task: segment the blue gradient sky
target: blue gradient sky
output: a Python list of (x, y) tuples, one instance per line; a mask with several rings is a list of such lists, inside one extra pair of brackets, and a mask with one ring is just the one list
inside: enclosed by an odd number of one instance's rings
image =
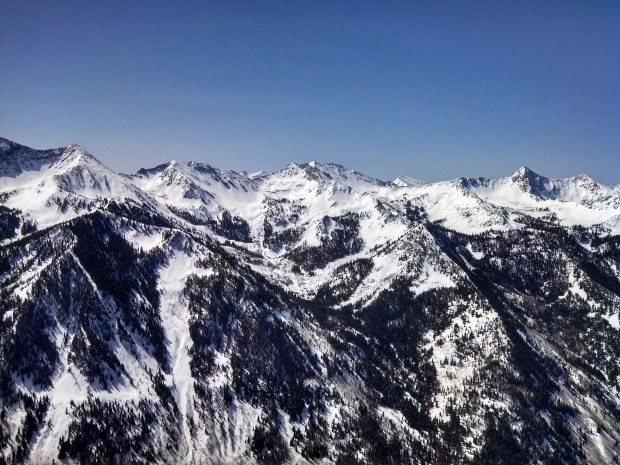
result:
[(607, 185), (620, 183), (620, 1), (447, 2), (329, 1), (117, 2), (0, 0), (0, 135), (38, 149), (79, 143), (116, 171), (129, 172), (173, 159), (201, 161), (236, 170), (278, 169), (293, 161), (332, 161), (386, 180), (402, 174), (429, 181), (465, 176), (505, 176), (524, 164), (546, 176), (563, 177), (586, 172)]

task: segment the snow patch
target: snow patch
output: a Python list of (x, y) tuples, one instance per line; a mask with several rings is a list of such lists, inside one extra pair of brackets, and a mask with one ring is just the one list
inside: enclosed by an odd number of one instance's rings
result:
[(484, 252), (480, 251), (477, 251), (473, 250), (471, 243), (468, 243), (466, 247), (466, 248), (474, 258), (474, 259), (479, 260), (481, 260), (485, 256)]
[(451, 288), (457, 286), (450, 277), (434, 268), (434, 267), (427, 262), (426, 261), (421, 274), (416, 283), (412, 284), (411, 290), (414, 295), (419, 295), (430, 290), (438, 288)]
[(165, 331), (171, 369), (171, 374), (166, 376), (167, 382), (171, 384), (181, 416), (185, 441), (189, 451), (197, 450), (192, 432), (189, 427), (188, 420), (199, 421), (198, 414), (194, 409), (194, 380), (191, 373), (191, 358), (189, 351), (193, 344), (189, 330), (189, 321), (190, 317), (187, 300), (183, 297), (183, 291), (188, 277), (192, 275), (207, 276), (212, 274), (212, 270), (206, 270), (195, 266), (196, 255), (189, 255), (186, 251), (173, 250), (167, 265), (160, 269), (158, 287), (161, 296), (160, 305), (162, 324)]
[(612, 327), (613, 328), (617, 330), (620, 330), (620, 313), (618, 312), (617, 312), (613, 314), (603, 315), (603, 317)]

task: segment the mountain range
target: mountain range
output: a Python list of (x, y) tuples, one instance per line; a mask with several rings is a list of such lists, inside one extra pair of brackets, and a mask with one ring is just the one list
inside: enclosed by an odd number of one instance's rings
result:
[(174, 161), (130, 175), (113, 172), (78, 145), (38, 151), (0, 137), (0, 463), (165, 464), (524, 464), (620, 463), (620, 187), (604, 186), (586, 175), (552, 180), (524, 167), (502, 178), (465, 178), (429, 184), (404, 176), (385, 182), (335, 164), (291, 164), (278, 172), (239, 173), (202, 163)]

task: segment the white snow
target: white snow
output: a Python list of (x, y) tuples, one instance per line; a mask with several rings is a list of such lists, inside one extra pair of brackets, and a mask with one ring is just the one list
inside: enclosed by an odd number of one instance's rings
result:
[(411, 289), (414, 295), (418, 295), (429, 290), (437, 288), (446, 288), (455, 287), (456, 285), (450, 277), (443, 273), (437, 270), (428, 263), (425, 262), (422, 273), (418, 281), (412, 285)]
[(466, 247), (466, 248), (476, 260), (481, 260), (485, 256), (484, 252), (479, 251), (475, 251), (472, 247), (471, 243), (468, 243)]
[[(301, 242), (317, 246), (316, 227), (325, 215), (337, 216), (347, 212), (375, 212), (375, 205), (381, 205), (395, 215), (403, 211), (402, 202), (406, 199), (423, 210), (431, 221), (443, 222), (445, 226), (466, 233), (522, 228), (518, 215), (526, 215), (537, 218), (553, 216), (563, 225), (601, 226), (608, 234), (620, 234), (620, 192), (599, 183), (584, 175), (566, 179), (547, 179), (522, 168), (508, 177), (492, 179), (482, 178), (425, 183), (403, 176), (390, 183), (377, 180), (337, 165), (312, 162), (306, 165), (291, 164), (285, 169), (269, 174), (262, 172), (249, 175), (214, 168), (206, 164), (173, 161), (158, 170), (143, 171), (131, 176), (120, 175), (106, 168), (79, 146), (71, 146), (41, 166), (35, 165), (15, 176), (0, 174), (0, 192), (15, 192), (6, 202), (6, 206), (19, 208), (36, 220), (43, 228), (82, 214), (75, 206), (82, 201), (81, 208), (96, 208), (103, 199), (124, 199), (147, 204), (169, 216), (167, 205), (192, 210), (202, 210), (217, 219), (225, 209), (249, 222), (254, 231), (261, 231), (265, 215), (262, 206), (266, 199), (283, 200), (306, 210), (298, 224), (306, 232)], [(381, 242), (388, 230), (377, 237), (371, 232), (385, 225), (385, 221), (378, 222), (376, 216), (367, 220), (365, 239), (370, 247)], [(69, 201), (69, 208), (61, 213), (55, 201)]]
[(616, 311), (616, 313), (605, 315), (603, 315), (603, 317), (614, 329), (619, 330), (620, 330), (620, 313)]
[[(257, 271), (302, 297), (312, 298), (321, 286), (337, 278), (336, 268), (361, 257), (370, 259), (375, 266), (343, 304), (368, 303), (400, 276), (411, 279), (411, 291), (415, 296), (434, 289), (453, 289), (466, 275), (441, 252), (425, 226), (425, 220), (468, 234), (524, 228), (522, 216), (568, 225), (597, 226), (600, 235), (620, 233), (620, 189), (603, 186), (586, 176), (556, 180), (543, 178), (522, 168), (509, 177), (493, 179), (479, 178), (426, 183), (402, 176), (389, 184), (333, 164), (292, 164), (279, 172), (244, 174), (214, 168), (205, 164), (178, 161), (130, 176), (113, 173), (78, 146), (71, 146), (41, 164), (23, 162), (22, 171), (0, 172), (0, 193), (11, 194), (3, 205), (21, 210), (27, 219), (36, 220), (40, 230), (104, 207), (110, 199), (147, 207), (194, 234), (212, 233), (206, 225), (192, 225), (172, 212), (176, 209), (216, 220), (226, 211), (249, 222), (253, 242), (242, 246), (263, 257), (251, 263)], [(261, 411), (237, 399), (229, 410), (206, 419), (195, 410), (195, 383), (190, 368), (192, 341), (189, 331), (190, 313), (183, 291), (189, 275), (207, 276), (213, 272), (196, 266), (197, 258), (209, 252), (174, 248), (165, 242), (171, 231), (129, 221), (121, 228), (126, 240), (145, 253), (161, 246), (169, 261), (159, 271), (160, 310), (172, 372), (164, 376), (172, 390), (182, 418), (183, 442), (180, 447), (192, 459), (210, 458), (215, 453), (232, 461), (244, 454)], [(447, 406), (466, 402), (466, 384), (474, 381), (487, 357), (509, 364), (502, 354), (508, 344), (497, 313), (473, 304), (457, 315), (457, 308), (431, 309), (448, 313), (452, 321), (444, 330), (425, 334), (425, 350), (431, 350), (440, 388), (433, 399), (432, 417), (447, 422)], [(111, 391), (93, 391), (77, 368), (68, 361), (67, 329), (58, 324), (54, 334), (63, 360), (49, 395), (51, 404), (44, 426), (32, 450), (32, 460), (49, 464), (70, 421), (66, 411), (72, 399), (78, 403), (92, 394), (100, 398), (131, 401), (153, 396), (151, 382), (140, 363), (158, 369), (150, 354), (140, 353), (140, 361), (118, 342), (114, 352), (130, 374), (126, 384)], [(292, 274), (292, 264), (284, 255), (293, 247), (318, 245), (340, 227), (334, 218), (351, 213), (359, 218), (359, 234), (365, 244), (362, 250), (310, 273)], [(283, 309), (273, 315), (299, 332), (319, 360), (331, 354), (331, 345), (310, 325), (303, 327)], [(262, 242), (266, 220), (277, 231), (295, 227), (301, 231), (300, 239), (281, 252), (267, 249)], [(232, 367), (229, 354), (215, 352), (216, 372), (205, 382), (216, 391), (230, 384)], [(469, 456), (478, 449), (472, 440), (481, 438), (485, 428), (482, 411), (462, 416), (469, 432), (464, 445)], [(37, 277), (52, 261), (31, 264), (14, 283), (14, 294), (25, 298)], [(568, 292), (588, 302), (582, 273), (572, 265), (567, 268)], [(415, 435), (399, 412), (380, 406), (379, 412), (384, 420)], [(480, 404), (507, 410), (503, 398), (486, 396)], [(615, 329), (620, 330), (619, 312), (601, 315)], [(409, 205), (419, 208), (422, 217), (411, 219), (404, 214)], [(476, 261), (486, 256), (475, 248), (475, 242), (465, 246)], [(340, 406), (330, 405), (327, 412), (328, 423), (338, 417)], [(292, 432), (289, 418), (283, 418), (288, 436)], [(14, 427), (20, 419), (19, 412), (9, 419)], [(602, 450), (606, 439), (593, 435)], [(501, 264), (496, 257), (489, 257), (490, 262)], [(190, 421), (199, 426), (191, 431)]]
[(568, 279), (570, 287), (569, 287), (568, 291), (581, 298), (587, 301), (588, 297), (587, 293), (581, 288), (579, 284), (579, 279), (575, 275), (575, 270), (571, 263), (568, 268), (568, 272), (569, 274)]
[(144, 231), (137, 229), (127, 227), (124, 231), (124, 238), (129, 242), (138, 250), (142, 249), (145, 253), (149, 251), (163, 243), (163, 231), (158, 231), (154, 230), (148, 231)]
[(172, 373), (167, 376), (167, 381), (173, 385), (177, 403), (183, 420), (183, 428), (186, 445), (190, 451), (195, 451), (194, 438), (189, 428), (188, 419), (196, 417), (193, 401), (194, 393), (194, 380), (191, 373), (189, 352), (193, 343), (189, 331), (189, 313), (186, 300), (182, 295), (187, 278), (192, 275), (207, 275), (211, 272), (195, 266), (196, 257), (188, 255), (185, 251), (173, 250), (168, 265), (160, 270), (158, 286), (161, 296), (160, 307), (162, 324), (165, 329)]
[[(465, 403), (466, 385), (474, 380), (475, 376), (485, 372), (481, 368), (489, 360), (499, 360), (501, 365), (507, 363), (506, 357), (508, 341), (503, 331), (499, 330), (501, 322), (496, 312), (486, 308), (480, 308), (469, 302), (467, 310), (463, 315), (455, 317), (445, 330), (437, 334), (431, 330), (425, 337), (428, 342), (424, 349), (432, 351), (431, 360), (437, 371), (438, 390), (433, 398), (435, 405), (431, 410), (430, 415), (445, 423), (449, 420), (447, 410), (448, 406), (457, 407)], [(464, 445), (468, 455), (472, 456), (480, 447), (480, 440), (485, 430), (483, 410), (461, 416), (461, 424), (466, 426), (467, 436)], [(480, 407), (490, 406), (507, 411), (508, 407), (503, 399), (497, 397), (491, 392), (479, 391), (482, 397)], [(465, 350), (457, 348), (457, 339), (461, 339), (460, 344), (465, 344)], [(452, 309), (441, 309), (445, 312), (452, 312)], [(463, 335), (471, 335), (471, 337), (463, 339)]]

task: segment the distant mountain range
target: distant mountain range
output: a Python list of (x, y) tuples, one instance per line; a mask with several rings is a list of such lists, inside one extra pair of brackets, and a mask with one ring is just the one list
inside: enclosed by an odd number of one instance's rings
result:
[(200, 163), (175, 161), (129, 175), (113, 172), (79, 146), (37, 151), (0, 137), (0, 463), (335, 464), (427, 464), (620, 463), (620, 188), (602, 185), (586, 175), (552, 180), (523, 167), (504, 178), (463, 178), (428, 184), (404, 176), (392, 181), (378, 180), (335, 164), (292, 164), (275, 173), (237, 173)]

